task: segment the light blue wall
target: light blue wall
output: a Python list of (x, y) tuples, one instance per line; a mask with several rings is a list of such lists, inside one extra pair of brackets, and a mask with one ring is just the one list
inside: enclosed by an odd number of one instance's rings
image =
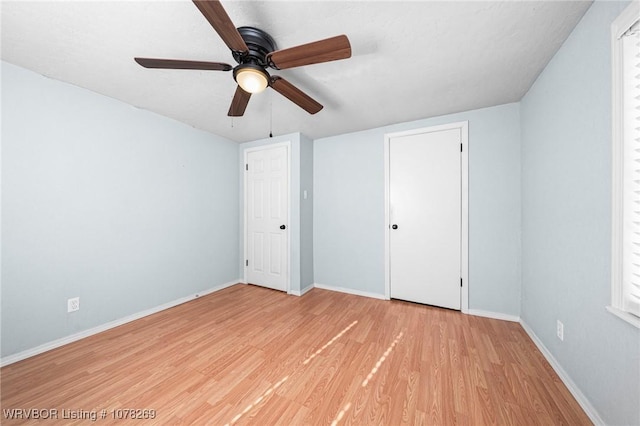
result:
[[(589, 10), (522, 101), (522, 158), (523, 278), (522, 317), (567, 372), (609, 425), (640, 425), (640, 331), (604, 310), (610, 302), (611, 198), (611, 92), (610, 24), (628, 3), (597, 1)], [(564, 342), (555, 337), (557, 319), (564, 323)]]
[(500, 106), (378, 128), (366, 131), (314, 140), (314, 274), (316, 283), (384, 295), (384, 134), (388, 133), (467, 120), (469, 125), (469, 274), (470, 308), (519, 316), (520, 310), (521, 270), (520, 266), (521, 226), (520, 193), (520, 149), (519, 104), (509, 104)]
[[(171, 301), (237, 279), (238, 249), (238, 216), (236, 208), (238, 201), (237, 144), (77, 87), (47, 78), (3, 62), (2, 79), (2, 356), (13, 354)], [(80, 296), (80, 311), (70, 314), (66, 310), (67, 298)]]
[[(313, 217), (313, 141), (303, 135), (300, 135), (300, 175), (301, 179), (300, 184), (300, 221), (301, 267), (301, 281), (300, 285), (302, 290), (308, 288), (314, 284), (313, 245), (313, 228), (314, 224)], [(306, 200), (303, 196), (304, 191), (308, 191)]]

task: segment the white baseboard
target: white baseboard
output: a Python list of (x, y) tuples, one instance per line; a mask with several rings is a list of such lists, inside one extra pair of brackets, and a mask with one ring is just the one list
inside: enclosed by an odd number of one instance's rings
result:
[(514, 322), (520, 322), (520, 318), (517, 316), (501, 313), (494, 312), (475, 309), (469, 309), (466, 314), (483, 317)]
[(309, 291), (314, 288), (314, 284), (312, 284), (306, 287), (301, 290), (292, 290), (290, 294), (297, 296), (301, 296), (308, 292)]
[(85, 338), (130, 322), (176, 306), (231, 286), (237, 284), (238, 280), (235, 280), (209, 289), (186, 296), (152, 308), (97, 326), (29, 349), (22, 351), (18, 353), (6, 356), (0, 359), (0, 366), (5, 366), (48, 351)]
[(606, 424), (597, 411), (586, 397), (580, 390), (570, 377), (530, 327), (521, 319), (520, 324), (544, 356), (573, 396), (594, 424), (598, 426)]
[(383, 294), (372, 293), (343, 287), (332, 286), (321, 284), (315, 283), (313, 286), (317, 288), (338, 292), (346, 293), (361, 296), (373, 298), (378, 299), (387, 300)]

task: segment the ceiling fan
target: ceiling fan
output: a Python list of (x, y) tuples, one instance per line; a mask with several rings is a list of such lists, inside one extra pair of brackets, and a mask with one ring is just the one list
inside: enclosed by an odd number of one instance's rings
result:
[(257, 28), (247, 26), (236, 28), (221, 4), (218, 0), (192, 0), (196, 6), (229, 48), (238, 65), (234, 67), (226, 63), (150, 58), (134, 58), (137, 63), (146, 68), (185, 69), (224, 71), (233, 71), (233, 76), (238, 85), (227, 116), (242, 116), (252, 94), (261, 92), (269, 86), (311, 114), (319, 112), (323, 106), (282, 77), (270, 75), (265, 68), (269, 67), (278, 70), (349, 58), (351, 54), (351, 45), (346, 35), (341, 35), (281, 50), (276, 50), (276, 44), (272, 37), (264, 31)]

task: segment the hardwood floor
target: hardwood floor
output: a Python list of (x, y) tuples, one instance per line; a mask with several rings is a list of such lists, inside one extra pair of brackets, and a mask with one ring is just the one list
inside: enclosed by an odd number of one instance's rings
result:
[[(43, 420), (7, 420), (8, 409), (54, 409), (58, 418), (45, 424), (88, 424), (94, 409), (98, 424), (178, 424), (257, 425), (350, 424), (398, 425), (403, 424), (447, 425), (456, 424), (580, 425), (592, 424), (519, 324), (465, 315), (458, 312), (398, 301), (391, 302), (314, 289), (301, 298), (249, 285), (238, 285), (3, 368), (0, 377), (3, 424), (43, 424)], [(156, 418), (144, 420), (118, 419), (132, 414)], [(116, 411), (135, 408), (138, 412)]]

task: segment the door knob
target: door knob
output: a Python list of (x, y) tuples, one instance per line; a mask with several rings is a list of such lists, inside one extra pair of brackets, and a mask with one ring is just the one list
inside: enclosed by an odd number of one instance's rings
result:
[(392, 227), (393, 230), (398, 229), (398, 225), (397, 224), (393, 224)]
[(286, 230), (286, 226), (284, 224), (280, 226), (280, 229), (284, 230), (285, 228)]

